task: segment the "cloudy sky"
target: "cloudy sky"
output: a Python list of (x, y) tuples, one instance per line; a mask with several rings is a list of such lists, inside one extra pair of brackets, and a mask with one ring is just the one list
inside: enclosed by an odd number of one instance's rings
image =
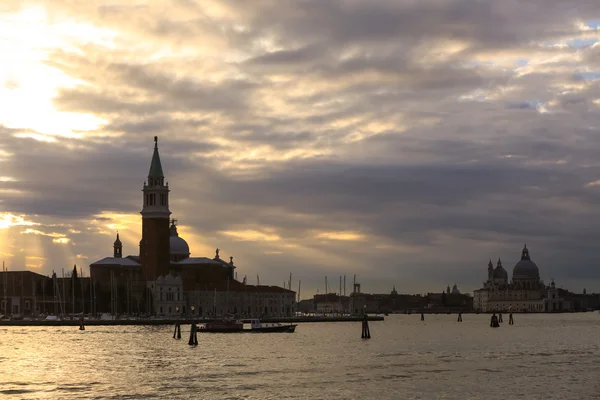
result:
[(336, 289), (340, 276), (357, 274), (364, 291), (423, 293), (457, 283), (464, 292), (476, 289), (486, 277), (487, 261), (501, 257), (510, 274), (525, 241), (544, 279), (573, 290), (600, 291), (600, 5), (596, 0), (465, 1), (447, 0), (292, 0), (167, 0), (163, 1), (69, 0), (45, 1), (1, 0), (0, 15), (0, 255), (10, 269), (31, 269), (45, 274), (79, 265), (87, 272), (89, 263), (111, 254), (115, 232), (120, 231), (125, 254), (137, 254), (141, 231), (141, 189), (150, 164), (154, 136), (158, 134), (163, 167), (171, 189), (171, 210), (195, 256), (213, 256), (217, 246), (225, 257), (234, 256), (240, 278), (280, 285), (293, 273), (294, 289), (302, 279), (302, 298), (324, 289), (325, 275)]

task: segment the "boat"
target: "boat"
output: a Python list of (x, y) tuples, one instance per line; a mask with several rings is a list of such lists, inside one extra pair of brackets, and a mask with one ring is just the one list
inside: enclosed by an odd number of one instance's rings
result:
[(207, 322), (198, 326), (197, 332), (222, 333), (226, 333), (241, 332), (244, 330), (242, 322), (235, 320), (221, 320), (219, 321), (215, 321)]
[(268, 332), (291, 332), (289, 333), (295, 332), (295, 327), (296, 329), (297, 324), (291, 324), (287, 325), (279, 323), (261, 323), (258, 319), (250, 321), (250, 332), (263, 332), (261, 333)]

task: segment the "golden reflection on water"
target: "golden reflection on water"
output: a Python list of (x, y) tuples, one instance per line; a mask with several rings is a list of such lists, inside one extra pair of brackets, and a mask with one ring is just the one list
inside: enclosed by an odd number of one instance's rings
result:
[(360, 323), (328, 323), (300, 324), (294, 334), (200, 334), (198, 347), (187, 346), (187, 326), (183, 327), (182, 340), (172, 340), (172, 327), (144, 327), (140, 326), (100, 327), (88, 326), (84, 332), (74, 327), (0, 327), (0, 394), (26, 399), (133, 398), (281, 399), (286, 398), (365, 399), (435, 398), (456, 399), (472, 398), (489, 399), (517, 398), (572, 399), (594, 398), (600, 390), (597, 372), (600, 367), (600, 312), (581, 314), (547, 315), (516, 315), (516, 325), (490, 329), (487, 315), (464, 315), (464, 323), (457, 323), (455, 315), (427, 315), (424, 324), (418, 315), (391, 315), (383, 322), (371, 322), (372, 340), (360, 340)]

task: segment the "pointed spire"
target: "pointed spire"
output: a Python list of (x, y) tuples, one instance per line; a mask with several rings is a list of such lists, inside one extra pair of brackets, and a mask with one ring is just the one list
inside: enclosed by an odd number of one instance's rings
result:
[(527, 247), (525, 243), (523, 250), (522, 251), (522, 255), (521, 260), (530, 260), (529, 249), (528, 251)]
[(499, 257), (497, 264), (497, 266), (501, 267), (502, 265), (501, 259)]
[(491, 260), (491, 258), (489, 259), (488, 268), (493, 268), (493, 264)]
[(148, 178), (159, 179), (164, 177), (162, 167), (158, 150), (158, 138), (156, 135), (154, 138), (155, 144), (154, 151), (152, 159), (149, 173)]
[(121, 242), (119, 237), (119, 233), (117, 231), (117, 237), (113, 245), (114, 251), (113, 257), (116, 258), (122, 258), (122, 242)]

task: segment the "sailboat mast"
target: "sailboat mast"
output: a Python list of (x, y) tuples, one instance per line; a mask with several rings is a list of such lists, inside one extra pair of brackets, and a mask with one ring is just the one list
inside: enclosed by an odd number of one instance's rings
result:
[(7, 292), (7, 283), (8, 271), (5, 265), (4, 260), (2, 264), (3, 265), (4, 285), (3, 284), (4, 298), (4, 314), (7, 314), (8, 312)]
[(75, 313), (75, 284), (74, 280), (76, 271), (76, 265), (75, 265), (71, 275), (72, 291), (72, 319)]
[(62, 268), (62, 298), (60, 303), (61, 305), (61, 313), (64, 315), (66, 312), (66, 300), (65, 283), (65, 279), (64, 268)]
[(80, 270), (80, 274), (82, 279), (80, 279), (81, 298), (81, 305), (82, 315), (85, 314), (85, 307), (84, 290), (83, 275), (83, 271), (81, 267)]
[(114, 316), (114, 296), (113, 292), (114, 280), (114, 273), (111, 269), (110, 276), (111, 294), (111, 316)]

